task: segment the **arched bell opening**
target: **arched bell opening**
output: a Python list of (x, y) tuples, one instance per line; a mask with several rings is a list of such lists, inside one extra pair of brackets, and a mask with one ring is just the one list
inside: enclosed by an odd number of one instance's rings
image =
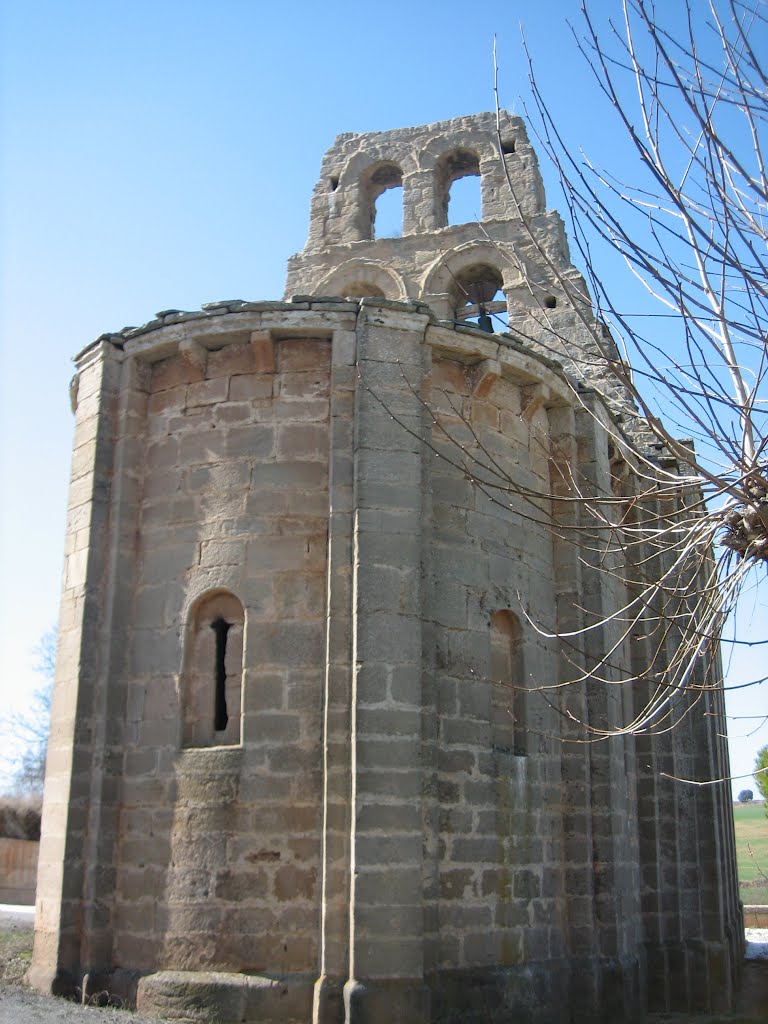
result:
[(482, 213), (480, 163), (478, 155), (472, 151), (460, 149), (448, 154), (440, 160), (436, 170), (436, 181), (438, 228), (482, 220)]
[(366, 199), (369, 230), (367, 237), (371, 239), (402, 236), (403, 218), (403, 173), (401, 168), (393, 163), (384, 163), (377, 166), (368, 176), (364, 192)]
[(508, 310), (506, 297), (503, 288), (503, 279), (501, 273), (489, 264), (477, 264), (462, 270), (454, 276), (451, 290), (453, 314), (454, 320), (464, 323), (473, 323), (489, 333), (508, 330)]

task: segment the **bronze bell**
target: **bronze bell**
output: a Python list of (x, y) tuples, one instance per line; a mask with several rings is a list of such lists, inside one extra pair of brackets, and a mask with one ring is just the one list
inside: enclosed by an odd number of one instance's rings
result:
[(495, 333), (491, 316), (482, 308), (478, 320), (478, 327), (487, 333), (491, 334)]

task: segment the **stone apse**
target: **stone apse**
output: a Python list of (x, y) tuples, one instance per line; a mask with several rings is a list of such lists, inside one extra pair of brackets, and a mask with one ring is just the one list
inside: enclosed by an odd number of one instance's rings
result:
[[(309, 241), (290, 262), (285, 301), (213, 303), (196, 312), (165, 311), (144, 326), (102, 336), (79, 354), (73, 390), (75, 430), (57, 666), (45, 792), (32, 982), (39, 989), (89, 998), (105, 992), (146, 1012), (186, 1021), (444, 1024), (495, 1021), (562, 1024), (639, 1019), (646, 1009), (724, 1008), (737, 980), (743, 940), (728, 786), (684, 787), (667, 775), (727, 776), (721, 693), (663, 735), (618, 735), (590, 745), (577, 721), (615, 721), (646, 699), (640, 687), (583, 684), (547, 691), (616, 640), (609, 625), (578, 632), (623, 605), (627, 595), (599, 566), (565, 482), (579, 476), (599, 495), (614, 493), (621, 396), (582, 321), (563, 297), (549, 266), (577, 284), (560, 218), (546, 209), (538, 166), (520, 118), (484, 114), (402, 131), (340, 136), (326, 155), (312, 202)], [(449, 225), (447, 211), (452, 181), (467, 175), (481, 180), (482, 222)], [(375, 238), (377, 197), (403, 186), (402, 237)], [(492, 500), (473, 465), (486, 456), (510, 484), (504, 500)], [(615, 656), (629, 665), (634, 653), (625, 641)], [(558, 634), (571, 633), (567, 658)]]

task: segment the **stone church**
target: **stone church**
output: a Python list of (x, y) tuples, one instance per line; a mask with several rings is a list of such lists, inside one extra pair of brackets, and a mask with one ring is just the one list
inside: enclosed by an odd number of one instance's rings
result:
[[(622, 430), (639, 425), (609, 369), (558, 214), (546, 209), (541, 175), (521, 118), (483, 114), (400, 131), (340, 135), (326, 155), (312, 201), (308, 243), (290, 262), (284, 301), (224, 301), (190, 312), (166, 309), (145, 325), (102, 336), (79, 353), (72, 391), (75, 429), (57, 665), (45, 791), (32, 982), (39, 989), (94, 1000), (110, 998), (179, 1021), (324, 1024), (578, 1024), (640, 1020), (647, 1009), (723, 1009), (738, 980), (743, 937), (728, 786), (683, 786), (670, 776), (718, 778), (728, 774), (720, 691), (705, 694), (706, 713), (680, 714), (674, 729), (620, 730), (646, 702), (649, 683), (630, 681), (643, 637), (617, 639), (613, 620), (628, 598), (619, 573), (602, 572), (583, 502), (570, 501), (573, 480), (588, 481), (594, 496), (631, 493), (633, 464), (620, 456)], [(480, 178), (481, 220), (449, 224), (450, 187), (464, 176)], [(402, 234), (378, 238), (375, 213), (382, 193), (402, 187)], [(583, 666), (609, 665), (617, 687), (596, 681)], [(582, 311), (563, 295), (567, 282), (585, 297)], [(589, 724), (606, 730), (605, 740), (589, 743)]]

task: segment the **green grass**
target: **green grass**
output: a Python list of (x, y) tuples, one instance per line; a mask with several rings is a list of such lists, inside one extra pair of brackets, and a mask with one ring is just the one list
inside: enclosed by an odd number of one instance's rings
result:
[(31, 961), (33, 938), (33, 929), (24, 927), (5, 930), (0, 930), (0, 984), (21, 984)]
[(768, 823), (763, 804), (734, 804), (734, 814), (738, 873), (742, 900), (746, 904), (759, 904), (768, 905)]

